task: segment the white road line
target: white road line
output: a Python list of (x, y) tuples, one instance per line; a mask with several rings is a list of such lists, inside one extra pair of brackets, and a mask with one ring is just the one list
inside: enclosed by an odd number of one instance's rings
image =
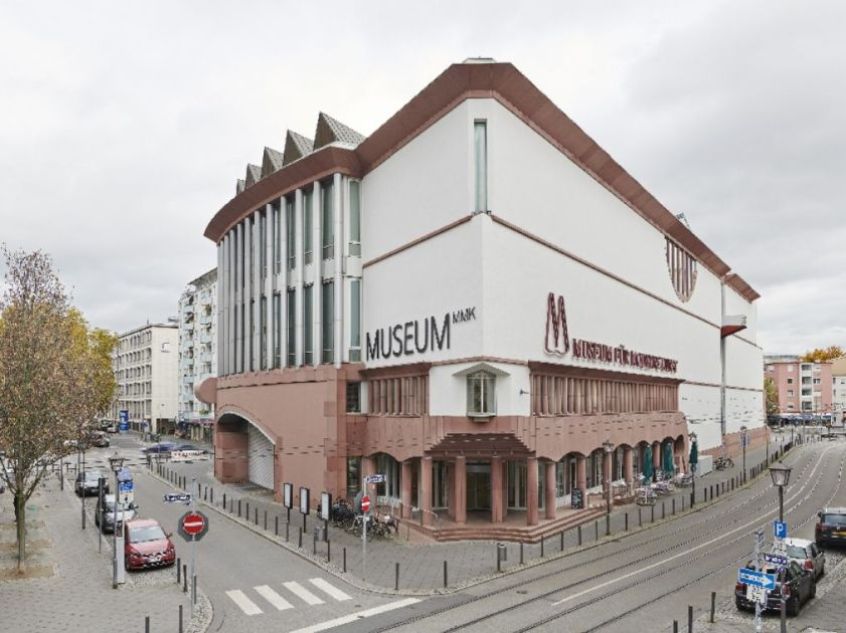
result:
[(321, 578), (311, 578), (309, 582), (330, 596), (338, 601), (345, 601), (353, 599), (350, 596), (339, 589), (335, 587), (325, 580)]
[(253, 602), (240, 590), (233, 590), (225, 592), (246, 615), (254, 615), (261, 614), (262, 610)]
[(293, 608), (293, 605), (286, 600), (269, 586), (267, 585), (263, 585), (254, 587), (255, 591), (268, 601), (268, 602), (278, 610), (284, 610)]
[[(777, 515), (777, 508), (774, 509), (732, 530), (699, 545), (687, 549), (677, 554), (612, 579), (552, 603), (551, 606), (556, 606), (570, 601), (617, 583), (655, 568), (674, 560), (688, 555), (696, 551), (714, 544), (737, 532), (744, 530), (755, 525), (760, 525), (765, 518), (771, 515)], [(820, 458), (817, 462), (803, 485), (790, 499), (794, 499), (801, 493), (811, 480), (822, 460)]]
[(285, 587), (309, 605), (313, 605), (324, 604), (324, 601), (309, 591), (304, 587), (298, 583), (293, 581), (282, 583)]
[(362, 619), (388, 612), (418, 603), (421, 600), (414, 598), (408, 598), (380, 606), (358, 612), (345, 616), (292, 631), (291, 633), (315, 633), (343, 625), (352, 623)]

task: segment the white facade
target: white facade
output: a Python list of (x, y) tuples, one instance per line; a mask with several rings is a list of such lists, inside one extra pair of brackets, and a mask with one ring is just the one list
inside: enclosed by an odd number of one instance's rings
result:
[(177, 413), (177, 380), (178, 358), (177, 353), (178, 333), (176, 324), (149, 324), (120, 335), (113, 360), (113, 365), (117, 384), (116, 397), (112, 415), (114, 419), (119, 419), (121, 410), (128, 411), (129, 420), (135, 429), (143, 430), (145, 421), (149, 430), (154, 433), (158, 432), (160, 423), (165, 420), (175, 420)]
[(217, 268), (207, 272), (189, 283), (187, 288), (180, 298), (178, 308), (179, 330), (178, 417), (180, 421), (190, 424), (211, 424), (214, 419), (214, 407), (197, 400), (193, 388), (209, 377), (217, 375), (217, 320), (218, 316), (217, 301), (218, 295)]

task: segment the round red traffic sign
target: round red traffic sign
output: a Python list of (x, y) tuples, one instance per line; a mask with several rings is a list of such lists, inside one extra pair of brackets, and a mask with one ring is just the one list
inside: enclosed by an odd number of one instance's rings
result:
[(369, 512), (370, 506), (370, 500), (369, 496), (364, 496), (362, 497), (361, 502), (361, 506), (362, 512), (366, 513)]
[(183, 516), (182, 525), (182, 529), (189, 535), (194, 536), (203, 531), (206, 526), (206, 521), (203, 515), (196, 513), (190, 513), (190, 512)]

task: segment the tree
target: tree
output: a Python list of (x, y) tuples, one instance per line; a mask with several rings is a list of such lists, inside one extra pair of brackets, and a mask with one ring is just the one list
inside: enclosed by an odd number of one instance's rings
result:
[(773, 415), (778, 414), (780, 410), (778, 390), (775, 381), (770, 377), (764, 377), (764, 390), (766, 398), (766, 411), (767, 415)]
[(846, 356), (846, 353), (840, 346), (832, 345), (826, 348), (815, 348), (802, 356), (801, 361), (804, 362), (822, 362), (834, 360)]
[(96, 388), (98, 367), (77, 336), (79, 320), (71, 315), (68, 298), (49, 256), (39, 251), (28, 253), (10, 250), (4, 245), (1, 250), (6, 263), (6, 287), (0, 302), (0, 448), (4, 456), (0, 474), (14, 500), (18, 551), (18, 572), (24, 572), (26, 563), (26, 504), (55, 461), (70, 450), (64, 445), (68, 440), (77, 439), (85, 423), (93, 418), (101, 404), (97, 400)]

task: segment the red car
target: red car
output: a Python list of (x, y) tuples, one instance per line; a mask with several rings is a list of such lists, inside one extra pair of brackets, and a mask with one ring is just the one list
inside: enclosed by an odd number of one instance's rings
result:
[(166, 534), (158, 522), (153, 519), (134, 519), (126, 522), (124, 527), (125, 547), (125, 565), (127, 570), (134, 570), (169, 566), (175, 563), (175, 548), (168, 534)]

